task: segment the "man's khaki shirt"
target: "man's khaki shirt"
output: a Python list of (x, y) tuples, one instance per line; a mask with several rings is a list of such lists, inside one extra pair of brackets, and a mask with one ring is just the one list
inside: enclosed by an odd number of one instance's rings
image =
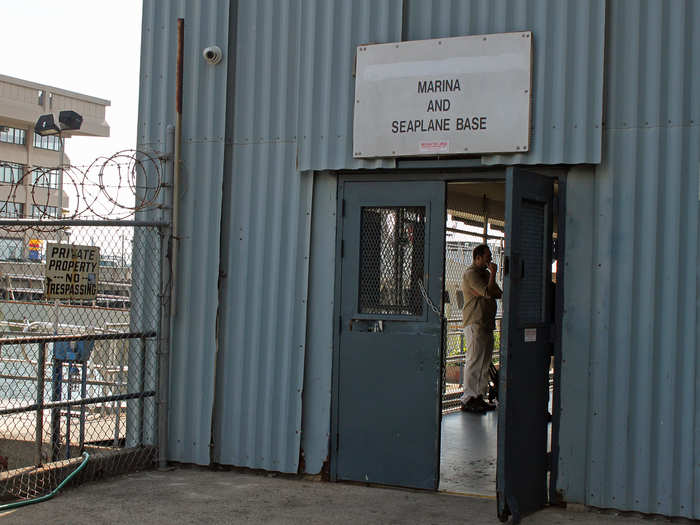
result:
[[(497, 309), (496, 299), (488, 297), (487, 288), (490, 276), (489, 270), (472, 265), (464, 272), (462, 279), (462, 289), (464, 296), (463, 319), (462, 326), (475, 324), (489, 330), (495, 330), (495, 320)], [(473, 295), (472, 289), (478, 291), (481, 295)]]

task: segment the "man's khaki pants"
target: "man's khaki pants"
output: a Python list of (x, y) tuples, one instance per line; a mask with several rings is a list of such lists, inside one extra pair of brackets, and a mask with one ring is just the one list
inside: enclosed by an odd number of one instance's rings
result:
[(464, 393), (461, 399), (461, 403), (466, 403), (469, 398), (485, 395), (488, 391), (489, 369), (492, 358), (494, 343), (493, 331), (485, 328), (481, 326), (472, 324), (468, 325), (463, 328), (466, 347), (466, 353), (463, 371), (464, 383)]

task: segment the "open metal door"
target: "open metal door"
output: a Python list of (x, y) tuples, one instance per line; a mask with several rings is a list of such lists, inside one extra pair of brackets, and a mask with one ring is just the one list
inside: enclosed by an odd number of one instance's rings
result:
[(341, 185), (342, 231), (340, 270), (340, 311), (338, 343), (334, 364), (334, 404), (331, 478), (437, 490), (439, 478), (441, 375), (441, 319), (429, 305), (442, 306), (442, 273), (444, 253), (445, 185), (439, 181), (366, 182), (347, 181)]
[(554, 179), (516, 168), (509, 168), (506, 173), (506, 243), (504, 271), (504, 320), (501, 339), (500, 362), (497, 488), (499, 518), (505, 522), (511, 513), (516, 524), (523, 516), (543, 507), (546, 503), (548, 462), (547, 445), (549, 384), (548, 377), (550, 358), (552, 353), (553, 311), (551, 271)]

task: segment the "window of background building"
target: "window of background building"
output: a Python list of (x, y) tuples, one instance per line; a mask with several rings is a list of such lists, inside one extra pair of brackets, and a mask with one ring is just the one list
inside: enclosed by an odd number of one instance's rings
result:
[(22, 179), (24, 171), (24, 166), (20, 164), (14, 163), (4, 162), (0, 162), (0, 183), (5, 183), (14, 184), (18, 182)]
[(52, 135), (45, 136), (41, 136), (34, 132), (34, 147), (43, 149), (47, 149), (56, 151), (60, 151), (60, 140), (58, 136)]
[(26, 131), (22, 129), (15, 128), (7, 126), (0, 126), (0, 142), (22, 145), (26, 144)]
[(35, 186), (58, 189), (59, 173), (58, 169), (51, 169), (37, 168), (32, 171), (32, 184)]
[(0, 238), (0, 260), (17, 259), (22, 259), (22, 252), (23, 248), (21, 239)]
[(24, 206), (22, 203), (18, 203), (9, 201), (0, 201), (0, 217), (19, 218), (23, 217)]
[(58, 217), (58, 208), (54, 206), (32, 205), (32, 218), (57, 217)]

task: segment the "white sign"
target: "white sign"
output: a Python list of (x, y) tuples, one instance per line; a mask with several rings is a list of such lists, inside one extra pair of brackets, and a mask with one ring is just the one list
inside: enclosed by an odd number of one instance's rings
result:
[(64, 244), (48, 243), (46, 253), (45, 284), (45, 294), (47, 299), (84, 300), (94, 300), (96, 296), (99, 270), (99, 247)]
[(357, 50), (354, 125), (354, 158), (378, 157), (458, 155), (505, 152), (526, 152), (529, 148), (532, 53), (532, 33), (522, 32), (359, 46)]
[(535, 328), (530, 328), (528, 329), (524, 329), (524, 342), (536, 342), (537, 340), (537, 329)]

